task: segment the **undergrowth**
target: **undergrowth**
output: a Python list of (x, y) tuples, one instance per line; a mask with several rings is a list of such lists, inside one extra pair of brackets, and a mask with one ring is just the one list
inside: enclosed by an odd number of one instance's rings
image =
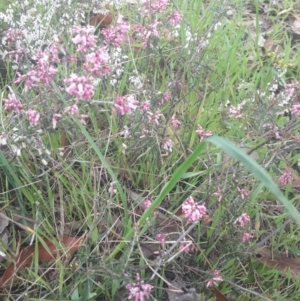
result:
[[(28, 1), (21, 4), (16, 1), (4, 8), (5, 2), (0, 2), (2, 34), (1, 56), (7, 67), (1, 90), (1, 130), (0, 134), (1, 190), (1, 219), (10, 223), (1, 227), (1, 271), (3, 275), (22, 249), (34, 244), (32, 259), (1, 287), (1, 298), (11, 300), (123, 300), (127, 298), (138, 300), (215, 300), (213, 287), (230, 300), (299, 300), (299, 280), (261, 263), (257, 254), (262, 247), (296, 258), (299, 254), (298, 225), (291, 217), (298, 218), (299, 160), (299, 91), (298, 40), (287, 26), (291, 11), (289, 1), (276, 7), (261, 1), (153, 1), (137, 4), (111, 5), (109, 9), (114, 17), (111, 26), (102, 29), (88, 26), (90, 10), (98, 10), (97, 4), (78, 1)], [(54, 256), (53, 260), (41, 260), (41, 248), (51, 253), (46, 246), (49, 239), (57, 248), (65, 236), (81, 237), (84, 241), (72, 256)]]

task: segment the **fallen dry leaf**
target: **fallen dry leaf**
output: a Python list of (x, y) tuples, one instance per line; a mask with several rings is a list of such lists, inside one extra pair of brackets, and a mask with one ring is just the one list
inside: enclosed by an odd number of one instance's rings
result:
[[(90, 25), (94, 26), (98, 26), (101, 29), (109, 26), (112, 22), (114, 18), (113, 14), (112, 13), (108, 11), (107, 13), (98, 13), (90, 17), (89, 24)], [(106, 9), (109, 10), (109, 6), (107, 5), (106, 4)]]
[(212, 291), (215, 296), (216, 296), (217, 300), (218, 301), (230, 301), (229, 299), (216, 289), (214, 288), (213, 287)]
[(258, 260), (259, 261), (264, 264), (269, 268), (271, 269), (275, 269), (281, 272), (285, 276), (289, 276), (290, 274), (293, 279), (296, 279), (300, 277), (300, 258), (287, 258), (287, 256), (283, 254), (276, 253), (272, 253), (270, 249), (266, 248), (264, 248), (256, 252), (256, 256)]
[[(49, 253), (40, 241), (38, 244), (38, 261), (51, 261), (58, 258), (59, 256), (68, 255), (73, 255), (79, 248), (83, 244), (84, 237), (79, 237), (63, 236), (61, 240), (61, 245), (58, 243), (54, 244), (53, 242), (46, 238), (44, 240), (44, 244), (46, 244), (50, 252)], [(21, 250), (21, 251), (15, 259), (15, 262), (11, 262), (6, 269), (3, 275), (0, 280), (0, 288), (4, 286), (20, 268), (30, 265), (34, 259), (34, 255), (36, 246), (34, 244)], [(60, 246), (60, 248), (57, 247)]]

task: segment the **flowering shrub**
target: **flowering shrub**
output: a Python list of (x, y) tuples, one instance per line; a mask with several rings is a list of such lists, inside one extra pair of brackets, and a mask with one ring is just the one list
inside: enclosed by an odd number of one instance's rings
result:
[[(1, 97), (3, 104), (0, 143), (8, 165), (3, 164), (3, 208), (10, 208), (11, 202), (22, 214), (11, 214), (30, 223), (26, 228), (31, 234), (39, 231), (51, 237), (56, 232), (62, 235), (69, 230), (78, 233), (88, 230), (85, 250), (78, 254), (79, 269), (63, 264), (60, 279), (53, 279), (55, 289), (63, 287), (62, 299), (78, 299), (91, 298), (100, 291), (107, 299), (126, 292), (120, 299), (146, 300), (152, 296), (163, 301), (162, 283), (170, 286), (174, 278), (187, 283), (202, 277), (198, 289), (225, 285), (226, 280), (242, 282), (239, 267), (248, 275), (249, 250), (267, 229), (261, 229), (260, 225), (273, 225), (275, 219), (285, 218), (283, 210), (241, 165), (225, 156), (219, 149), (207, 144), (195, 162), (177, 178), (178, 184), (164, 195), (173, 180), (172, 175), (176, 168), (191, 155), (198, 144), (213, 135), (223, 135), (238, 144), (265, 168), (288, 194), (293, 192), (297, 176), (284, 167), (298, 165), (299, 121), (300, 107), (297, 103), (298, 81), (289, 77), (286, 70), (274, 65), (273, 77), (257, 87), (261, 79), (249, 83), (252, 73), (244, 80), (232, 60), (227, 62), (223, 57), (244, 52), (233, 48), (229, 50), (220, 41), (225, 40), (233, 46), (241, 41), (235, 30), (228, 30), (229, 23), (227, 15), (203, 17), (208, 23), (189, 22), (188, 16), (192, 14), (199, 19), (199, 12), (168, 0), (142, 1), (131, 10), (110, 6), (114, 18), (110, 25), (96, 29), (90, 20), (90, 5), (98, 9), (96, 1), (91, 4), (73, 0), (61, 1), (38, 0), (12, 3), (5, 14), (0, 12), (0, 17), (8, 28), (3, 34), (0, 48), (0, 57), (11, 64), (13, 71)], [(210, 279), (212, 266), (218, 268)], [(150, 213), (152, 202), (156, 204), (155, 211)], [(42, 287), (39, 297), (49, 289)], [(247, 278), (245, 284), (248, 288), (252, 280)], [(209, 13), (219, 11), (214, 8), (207, 9)], [(87, 270), (86, 276), (82, 278), (82, 270)], [(253, 221), (254, 216), (262, 222)]]

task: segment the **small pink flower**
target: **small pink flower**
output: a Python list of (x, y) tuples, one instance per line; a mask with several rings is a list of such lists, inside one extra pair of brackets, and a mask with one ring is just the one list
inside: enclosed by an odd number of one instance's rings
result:
[(148, 199), (145, 199), (144, 203), (145, 209), (148, 209), (151, 205), (152, 204), (151, 200), (147, 198)]
[(175, 115), (173, 115), (171, 119), (171, 126), (174, 128), (178, 128), (180, 126), (181, 122), (180, 121), (176, 119)]
[(172, 152), (173, 143), (172, 140), (168, 139), (164, 142), (163, 146), (163, 150), (164, 149), (168, 152)]
[(162, 98), (160, 102), (157, 104), (162, 105), (171, 99), (171, 93), (169, 92), (164, 92), (162, 96)]
[(197, 128), (196, 132), (198, 135), (200, 139), (200, 142), (204, 141), (202, 140), (210, 136), (212, 136), (211, 132), (210, 131), (206, 131), (201, 127), (203, 126), (198, 125), (198, 130)]
[[(146, 211), (152, 204), (152, 201), (150, 199), (146, 198), (144, 202), (144, 207)], [(155, 217), (157, 213), (154, 211), (153, 214), (154, 218)]]
[(196, 203), (195, 202), (192, 196), (191, 196), (187, 198), (185, 202), (182, 206), (182, 210), (185, 217), (186, 218), (188, 219), (188, 222), (194, 222), (201, 219), (207, 212), (207, 207), (206, 209), (205, 205), (199, 205)]
[(223, 196), (222, 192), (220, 188), (221, 187), (218, 187), (217, 192), (213, 193), (214, 196), (215, 194), (218, 198), (218, 202), (220, 202), (222, 200)]
[(20, 48), (16, 50), (9, 51), (8, 54), (9, 55), (13, 56), (14, 54), (15, 58), (15, 61), (18, 62), (20, 56), (19, 55), (23, 53), (23, 48)]
[(158, 233), (155, 237), (163, 246), (165, 242), (165, 235), (163, 234)]
[(18, 40), (22, 39), (22, 38), (24, 35), (23, 31), (18, 29), (10, 28), (11, 29), (7, 30), (6, 35), (5, 35), (8, 40), (13, 43), (14, 43)]
[(73, 27), (73, 31), (76, 35), (77, 34), (72, 40), (73, 43), (77, 45), (78, 45), (78, 47), (77, 51), (80, 52), (85, 52), (89, 50), (94, 47), (95, 47), (95, 42), (97, 38), (97, 36), (90, 34), (95, 31), (94, 27), (87, 27), (87, 28), (80, 26), (75, 26)]
[(5, 109), (7, 110), (11, 110), (15, 112), (19, 112), (22, 108), (23, 110), (24, 105), (18, 100), (14, 94), (9, 94), (8, 97), (8, 99), (3, 99), (3, 100), (5, 103)]
[(183, 250), (184, 252), (188, 254), (189, 253), (197, 251), (197, 247), (190, 241), (185, 241), (181, 242), (181, 243), (179, 247), (179, 250)]
[(66, 90), (69, 94), (74, 95), (76, 99), (81, 99), (88, 100), (93, 96), (94, 92), (94, 88), (91, 84), (91, 79), (83, 76), (79, 76), (75, 74), (71, 74), (70, 77), (65, 79), (65, 83), (71, 84), (66, 88)]
[(59, 114), (53, 114), (52, 121), (52, 125), (53, 129), (55, 129), (57, 125), (57, 119), (62, 116)]
[(244, 242), (248, 241), (249, 239), (253, 238), (253, 235), (249, 233), (243, 233), (242, 240)]
[(104, 37), (109, 44), (114, 47), (121, 47), (122, 43), (129, 40), (128, 34), (130, 27), (129, 23), (126, 21), (124, 21), (120, 16), (117, 20), (116, 24), (113, 28), (113, 26), (106, 28), (102, 28), (102, 33)]
[(240, 112), (242, 107), (242, 105), (240, 104), (236, 107), (232, 105), (230, 106), (229, 111), (231, 117), (233, 117), (233, 116), (238, 119), (242, 118), (244, 115)]
[(296, 80), (292, 81), (290, 84), (286, 84), (286, 94), (289, 96), (293, 96), (295, 92), (296, 88), (298, 88), (299, 84), (300, 83)]
[(114, 105), (114, 114), (118, 114), (118, 113), (122, 115), (129, 114), (131, 114), (131, 112), (136, 110), (138, 106), (138, 101), (134, 99), (134, 98), (132, 95), (127, 97), (123, 96), (119, 96), (115, 101), (113, 107)]
[(159, 109), (154, 113), (153, 113), (149, 111), (147, 111), (147, 115), (148, 121), (157, 124), (155, 125), (159, 125), (159, 120), (161, 116), (162, 118), (163, 114), (162, 115)]
[(239, 192), (242, 199), (246, 199), (244, 198), (250, 194), (250, 191), (245, 189), (240, 189), (242, 188), (237, 187), (238, 192)]
[(146, 0), (144, 3), (145, 8), (149, 9), (152, 13), (157, 12), (164, 12), (167, 8), (169, 4), (169, 0)]
[(245, 223), (249, 223), (250, 222), (250, 218), (248, 214), (247, 213), (243, 213), (242, 215), (237, 218), (236, 219), (234, 222), (234, 224), (239, 223), (241, 227), (243, 227)]
[(285, 185), (289, 184), (292, 180), (292, 172), (284, 172), (278, 179), (278, 180), (281, 184), (285, 186)]
[(143, 111), (147, 112), (150, 111), (151, 107), (150, 101), (146, 101), (142, 102), (139, 106), (139, 108)]
[(170, 25), (174, 25), (173, 26), (180, 24), (182, 20), (183, 16), (181, 12), (179, 11), (171, 11), (169, 15), (169, 21)]
[(110, 73), (110, 68), (108, 64), (107, 63), (109, 58), (108, 54), (104, 48), (101, 48), (96, 51), (90, 53), (86, 55), (85, 60), (86, 61), (84, 65), (85, 70), (95, 76), (100, 76), (109, 75)]
[(223, 280), (224, 279), (220, 276), (220, 272), (219, 270), (215, 270), (212, 278), (208, 281), (206, 286), (207, 288), (212, 286), (216, 286), (218, 285), (217, 281), (222, 282)]
[(136, 277), (137, 282), (128, 284), (126, 285), (126, 289), (130, 290), (129, 291), (129, 294), (128, 299), (133, 299), (136, 301), (145, 301), (146, 298), (149, 298), (150, 294), (151, 289), (152, 291), (153, 286), (149, 284), (144, 284), (144, 281), (141, 281), (140, 278), (139, 274), (137, 274)]
[(31, 124), (36, 126), (38, 124), (40, 117), (40, 113), (34, 110), (30, 109), (27, 112), (27, 113), (29, 120), (29, 121)]
[(300, 105), (292, 105), (291, 109), (291, 113), (293, 114), (300, 115)]
[(66, 107), (64, 111), (64, 113), (69, 113), (77, 117), (84, 126), (86, 123), (84, 119), (88, 117), (88, 115), (81, 114), (79, 113), (79, 109), (77, 105), (75, 103), (74, 105)]

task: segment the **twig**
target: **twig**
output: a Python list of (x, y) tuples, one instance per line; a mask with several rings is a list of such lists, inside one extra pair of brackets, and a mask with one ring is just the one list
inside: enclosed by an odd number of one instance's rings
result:
[(262, 299), (268, 301), (275, 301), (273, 300), (268, 298), (256, 292), (243, 287), (238, 285), (231, 281), (223, 279), (225, 280), (222, 281), (226, 282), (231, 285), (239, 289), (249, 293), (253, 295), (257, 296)]
[(267, 236), (259, 242), (254, 246), (254, 249), (256, 249), (263, 246), (267, 240), (268, 241), (270, 239), (282, 229), (288, 224), (292, 221), (291, 217), (290, 219), (286, 220), (282, 225), (273, 231)]

